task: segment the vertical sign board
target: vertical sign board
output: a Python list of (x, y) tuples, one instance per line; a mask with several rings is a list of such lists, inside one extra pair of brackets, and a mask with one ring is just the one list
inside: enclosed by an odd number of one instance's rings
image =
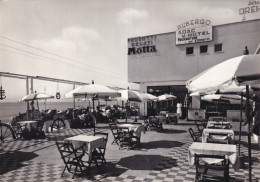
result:
[(176, 35), (176, 45), (188, 44), (201, 42), (212, 41), (212, 29), (211, 22), (210, 20), (200, 19), (193, 19), (195, 20), (191, 20), (177, 26)]

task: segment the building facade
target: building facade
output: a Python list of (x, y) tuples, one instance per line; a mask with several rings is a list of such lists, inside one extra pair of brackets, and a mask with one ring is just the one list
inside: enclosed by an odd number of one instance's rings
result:
[(242, 55), (246, 45), (250, 54), (254, 54), (259, 46), (260, 40), (260, 19), (227, 24), (222, 25), (212, 26), (210, 20), (194, 19), (177, 26), (177, 31), (147, 36), (128, 38), (128, 81), (140, 84), (140, 92), (147, 92), (158, 96), (166, 93), (176, 95), (177, 99), (176, 102), (184, 102), (185, 95), (188, 92), (185, 86), (187, 81), (196, 75), (210, 67), (228, 59)]

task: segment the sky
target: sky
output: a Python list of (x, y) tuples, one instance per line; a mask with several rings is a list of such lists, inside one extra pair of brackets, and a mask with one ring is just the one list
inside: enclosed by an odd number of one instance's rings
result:
[[(127, 38), (172, 32), (176, 31), (178, 25), (190, 20), (197, 18), (210, 19), (212, 26), (242, 21), (242, 15), (239, 15), (239, 9), (248, 6), (249, 0), (137, 0), (27, 0), (0, 0), (0, 72), (6, 72), (36, 76), (43, 76), (55, 78), (90, 83), (93, 79), (96, 83), (110, 86), (114, 86), (123, 88), (138, 89), (138, 85), (128, 83), (127, 76)], [(6, 91), (7, 98), (2, 101), (16, 101), (21, 98), (26, 94), (25, 85), (25, 81), (11, 78), (0, 77), (0, 81), (3, 87)], [(60, 84), (35, 80), (34, 83), (34, 90), (38, 92), (46, 92), (55, 95), (56, 91), (61, 91), (62, 98), (66, 93), (72, 90), (72, 85)], [(255, 13), (246, 15), (246, 20), (255, 19), (260, 17), (260, 13)]]

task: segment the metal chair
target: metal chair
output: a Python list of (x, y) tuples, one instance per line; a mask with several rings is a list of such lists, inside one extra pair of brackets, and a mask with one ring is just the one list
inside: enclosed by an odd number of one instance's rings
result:
[(59, 142), (56, 141), (56, 143), (58, 150), (65, 165), (61, 176), (63, 176), (64, 173), (67, 168), (67, 170), (68, 172), (73, 174), (72, 178), (74, 178), (75, 174), (79, 173), (79, 175), (84, 174), (85, 169), (86, 167), (82, 160), (82, 158), (85, 154), (84, 147), (84, 145), (81, 146), (75, 149), (71, 143), (67, 143)]
[[(214, 155), (196, 154), (195, 152), (195, 163), (196, 169), (195, 182), (213, 181), (228, 182), (229, 180), (229, 161), (227, 157), (227, 156)], [(206, 162), (210, 160), (215, 160), (216, 162), (212, 164), (209, 164)]]

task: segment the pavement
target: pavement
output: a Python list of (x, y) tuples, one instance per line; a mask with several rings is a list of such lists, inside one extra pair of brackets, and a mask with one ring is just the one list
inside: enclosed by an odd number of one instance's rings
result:
[[(109, 136), (105, 158), (107, 162), (102, 166), (93, 166), (88, 170), (86, 175), (82, 177), (78, 176), (73, 179), (71, 174), (66, 171), (63, 177), (61, 176), (64, 165), (54, 141), (81, 134), (86, 134), (93, 135), (93, 129), (74, 129), (66, 128), (59, 132), (54, 132), (46, 133), (46, 139), (18, 140), (0, 144), (0, 182), (27, 181), (56, 181), (112, 181), (138, 182), (145, 181), (170, 181), (179, 182), (181, 181), (190, 182), (194, 181), (195, 173), (195, 167), (188, 164), (188, 149), (192, 142), (193, 142), (188, 131), (190, 127), (197, 131), (196, 127), (192, 121), (179, 120), (178, 125), (174, 125), (164, 124), (162, 131), (147, 131), (141, 135), (141, 144), (137, 147), (133, 149), (121, 149), (115, 144), (111, 144), (113, 140), (113, 136), (109, 128), (108, 124), (97, 124), (96, 131), (108, 132)], [(260, 181), (260, 155), (258, 145), (255, 143), (252, 144), (252, 178), (255, 181)], [(245, 160), (243, 169), (235, 170), (231, 165), (230, 170), (230, 181), (245, 181), (248, 177), (248, 164)], [(241, 144), (241, 153), (245, 159), (248, 153), (246, 128), (243, 126)], [(236, 134), (235, 139), (238, 140), (238, 122), (232, 122), (231, 125)]]

